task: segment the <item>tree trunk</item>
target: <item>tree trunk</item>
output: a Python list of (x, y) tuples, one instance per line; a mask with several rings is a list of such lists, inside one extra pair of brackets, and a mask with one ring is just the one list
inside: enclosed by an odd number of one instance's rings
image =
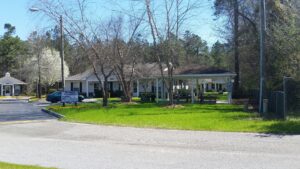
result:
[(173, 91), (173, 78), (172, 78), (168, 80), (169, 86), (168, 87), (169, 101), (169, 105), (173, 105), (174, 104)]
[(40, 100), (42, 95), (41, 88), (41, 83), (39, 79), (38, 84), (38, 97)]
[(234, 0), (234, 60), (235, 58), (234, 65), (234, 69), (236, 74), (234, 82), (234, 94), (235, 96), (237, 91), (238, 93), (239, 88), (240, 74), (239, 51), (239, 42), (238, 38), (239, 28), (239, 7), (238, 0)]
[(103, 107), (107, 107), (108, 105), (108, 82), (106, 78), (105, 77), (103, 84), (102, 92), (103, 94), (103, 100), (102, 105)]
[(124, 87), (125, 91), (124, 89), (124, 97), (122, 101), (125, 102), (131, 102), (132, 100), (131, 90), (131, 86), (130, 82), (124, 82), (125, 86)]
[(132, 102), (132, 93), (131, 86), (132, 88), (131, 83), (132, 82), (128, 82), (127, 88), (128, 86), (127, 93), (127, 102)]

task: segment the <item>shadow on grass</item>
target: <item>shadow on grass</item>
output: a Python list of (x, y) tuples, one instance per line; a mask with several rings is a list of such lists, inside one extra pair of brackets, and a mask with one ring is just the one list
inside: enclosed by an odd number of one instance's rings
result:
[(125, 107), (130, 109), (118, 114), (118, 116), (153, 116), (166, 115), (170, 115), (175, 114), (173, 115), (186, 114), (202, 114), (219, 113), (221, 114), (234, 113), (234, 115), (226, 117), (228, 118), (237, 120), (244, 119), (248, 119), (252, 117), (253, 116), (248, 113), (244, 112), (242, 109), (238, 108), (228, 107), (230, 108), (224, 108), (218, 107), (220, 108), (210, 107), (208, 109), (207, 105), (203, 105), (203, 107), (189, 107), (189, 106), (181, 108), (168, 108), (161, 106), (153, 106), (149, 105), (149, 107), (138, 107), (141, 108), (145, 108), (145, 110), (148, 108), (154, 108), (156, 109), (151, 109), (151, 111), (143, 111), (143, 109), (136, 110), (135, 107)]
[(285, 135), (299, 135), (300, 133), (300, 121), (277, 121), (277, 122), (268, 126), (267, 126), (263, 128), (267, 131), (264, 133), (268, 134)]
[[(184, 104), (179, 104), (183, 106), (182, 108), (174, 108), (173, 110), (181, 109), (196, 110), (196, 111), (199, 110), (218, 111), (227, 112), (243, 112), (243, 108), (238, 106), (235, 106), (223, 104), (191, 104), (188, 103)], [(166, 103), (139, 103), (135, 104), (124, 104), (119, 107), (126, 108), (132, 108), (136, 109), (142, 108), (140, 109), (147, 108), (165, 108), (169, 105)], [(168, 108), (170, 110), (172, 110), (172, 108)]]
[(261, 120), (261, 118), (258, 114), (250, 112), (241, 112), (243, 113), (238, 113), (237, 115), (237, 113), (229, 115), (223, 116), (224, 119), (233, 120), (248, 120), (246, 121), (251, 120)]

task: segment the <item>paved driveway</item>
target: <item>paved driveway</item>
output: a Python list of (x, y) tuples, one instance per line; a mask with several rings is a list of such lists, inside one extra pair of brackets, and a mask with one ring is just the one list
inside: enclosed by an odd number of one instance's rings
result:
[(43, 112), (41, 112), (41, 107), (38, 106), (30, 103), (22, 102), (9, 102), (7, 103), (1, 103), (0, 106), (0, 123), (3, 122), (19, 121), (38, 120), (44, 120), (53, 119), (55, 118)]
[(64, 169), (203, 169), (282, 169), (286, 168), (291, 169), (300, 169), (300, 136), (279, 136), (259, 134), (185, 131), (130, 128), (126, 127), (99, 126), (93, 125), (68, 123), (52, 120), (50, 121), (16, 124), (10, 124), (0, 125), (0, 161), (28, 164), (36, 164), (44, 166), (52, 166)]

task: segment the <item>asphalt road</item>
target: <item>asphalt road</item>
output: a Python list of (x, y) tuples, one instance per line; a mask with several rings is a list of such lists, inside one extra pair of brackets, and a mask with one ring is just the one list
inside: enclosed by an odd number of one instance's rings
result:
[(60, 122), (55, 120), (48, 121), (14, 124), (4, 124), (0, 125), (0, 161), (2, 161), (25, 164), (35, 164), (43, 166), (52, 166), (64, 169), (203, 169), (300, 169), (300, 136), (281, 136), (260, 134), (189, 131), (163, 130), (155, 129), (144, 129), (125, 127), (101, 126)]
[(13, 102), (1, 103), (0, 106), (0, 123), (2, 122), (21, 121), (41, 120), (53, 119), (55, 118), (43, 112), (41, 112), (41, 107), (38, 107), (40, 106), (29, 103), (23, 102), (19, 101), (21, 102)]

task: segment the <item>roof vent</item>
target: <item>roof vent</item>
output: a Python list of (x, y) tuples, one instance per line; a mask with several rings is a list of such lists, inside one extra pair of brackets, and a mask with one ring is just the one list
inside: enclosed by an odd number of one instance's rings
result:
[(10, 77), (10, 73), (8, 71), (5, 75), (5, 77)]

